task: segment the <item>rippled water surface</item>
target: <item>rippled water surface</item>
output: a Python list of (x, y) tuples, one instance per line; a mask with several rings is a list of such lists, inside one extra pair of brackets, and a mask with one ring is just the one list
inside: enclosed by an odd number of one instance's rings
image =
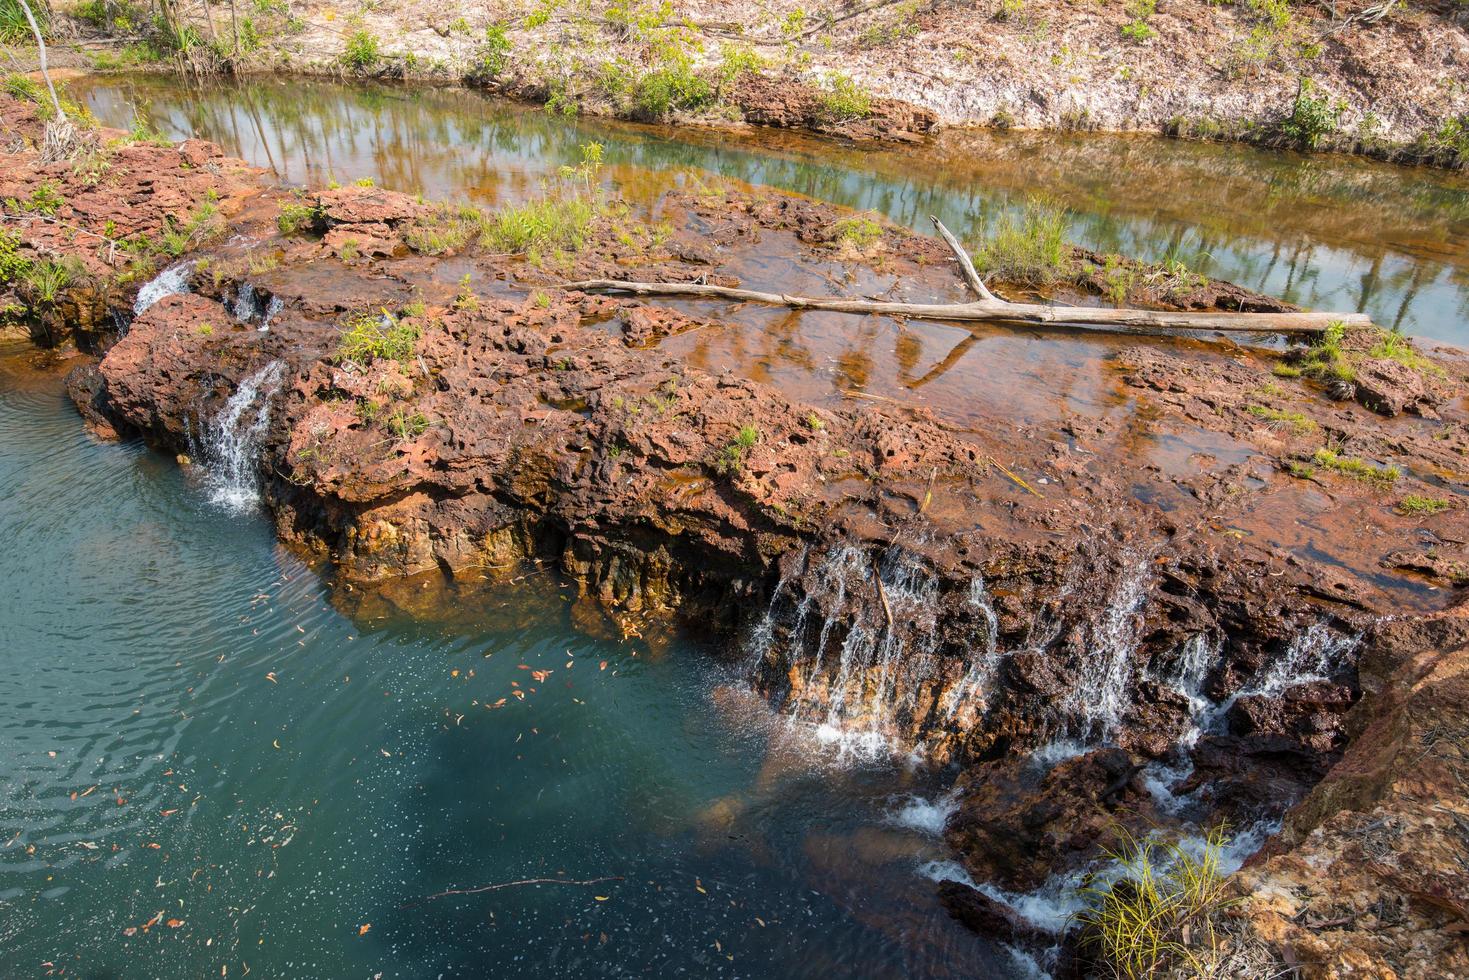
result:
[(103, 79), (73, 83), (102, 122), (125, 128), (139, 115), (173, 138), (199, 134), (293, 182), (370, 177), (394, 189), (492, 203), (528, 196), (559, 165), (576, 162), (577, 144), (594, 139), (606, 143), (611, 179), (633, 197), (651, 176), (682, 169), (719, 174), (881, 213), (925, 232), (934, 213), (973, 243), (1001, 211), (1034, 194), (1055, 198), (1073, 210), (1072, 239), (1092, 248), (1155, 259), (1178, 258), (1196, 270), (1316, 308), (1369, 312), (1379, 324), (1469, 347), (1469, 177), (1328, 155), (1305, 155), (1137, 136), (1010, 134), (951, 135), (925, 147), (854, 147), (765, 130), (740, 137), (726, 132), (661, 128), (556, 116), (463, 91), (274, 79), (192, 88), (174, 79)]
[[(1017, 969), (1008, 953), (975, 940), (937, 908), (923, 865), (947, 858), (914, 795), (931, 799), (937, 790), (902, 765), (836, 765), (812, 739), (781, 733), (694, 642), (611, 638), (546, 578), (435, 603), (410, 617), (373, 607), (350, 617), (337, 609), (316, 575), (278, 547), (264, 518), (223, 510), (171, 460), (136, 443), (104, 444), (89, 439), (61, 390), (59, 369), (34, 369), (29, 348), (0, 347), (0, 535), (6, 543), (6, 585), (0, 605), (0, 976), (158, 977), (717, 976), (775, 977), (1004, 975)], [(612, 879), (589, 885), (526, 885), (430, 899), (435, 893), (536, 878)]]

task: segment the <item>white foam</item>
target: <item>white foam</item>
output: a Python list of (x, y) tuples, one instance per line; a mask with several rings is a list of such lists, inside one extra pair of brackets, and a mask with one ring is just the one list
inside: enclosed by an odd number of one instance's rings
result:
[(191, 260), (176, 263), (166, 268), (141, 288), (136, 297), (132, 312), (136, 318), (161, 299), (169, 295), (190, 293), (188, 277), (194, 265)]

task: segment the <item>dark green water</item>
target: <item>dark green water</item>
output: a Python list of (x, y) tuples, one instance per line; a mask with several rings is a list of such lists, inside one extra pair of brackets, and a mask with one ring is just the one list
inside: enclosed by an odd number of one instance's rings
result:
[(1091, 248), (1154, 259), (1177, 258), (1203, 274), (1232, 281), (1315, 308), (1369, 312), (1379, 324), (1469, 347), (1469, 176), (1325, 155), (1282, 153), (1148, 137), (1024, 134), (955, 135), (925, 147), (852, 147), (770, 131), (737, 134), (565, 118), (483, 97), (471, 91), (274, 79), (191, 88), (172, 77), (80, 80), (72, 86), (105, 124), (127, 128), (136, 113), (173, 138), (199, 134), (297, 184), (369, 176), (394, 189), (492, 204), (530, 195), (557, 166), (575, 162), (581, 142), (603, 141), (611, 177), (626, 194), (652, 193), (653, 176), (675, 170), (719, 174), (877, 212), (926, 232), (935, 213), (973, 243), (999, 213), (1034, 193), (1050, 197), (1072, 209), (1071, 238)]
[[(135, 444), (93, 442), (60, 391), (59, 373), (31, 371), (26, 347), (0, 347), (0, 536), (6, 543), (6, 584), (0, 608), (0, 977), (203, 977), (622, 976), (774, 977), (1006, 975), (1015, 962), (954, 926), (936, 905), (923, 864), (947, 857), (932, 835), (902, 824), (910, 793), (931, 798), (937, 789), (899, 763), (838, 765), (813, 739), (780, 735), (762, 708), (722, 689), (729, 680), (696, 643), (603, 640), (576, 630), (567, 591), (548, 581), (461, 597), (444, 618), (353, 620), (335, 610), (318, 577), (278, 547), (264, 518), (221, 511), (168, 459)], [(434, 892), (533, 878), (586, 878), (623, 877), (589, 886), (525, 886), (426, 901)]]

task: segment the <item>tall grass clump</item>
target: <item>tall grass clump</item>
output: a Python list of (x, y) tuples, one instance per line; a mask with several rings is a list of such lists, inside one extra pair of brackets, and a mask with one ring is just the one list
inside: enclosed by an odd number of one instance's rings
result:
[(1073, 274), (1071, 251), (1065, 239), (1068, 212), (1054, 201), (1040, 197), (1028, 198), (1020, 214), (1006, 213), (1001, 216), (987, 242), (974, 257), (979, 270), (1001, 280), (1021, 285), (1042, 286), (1065, 280)]
[(379, 313), (365, 312), (351, 316), (343, 324), (337, 352), (339, 360), (363, 364), (382, 359), (404, 362), (413, 356), (422, 331), (416, 324), (405, 322), (382, 309)]
[(1171, 975), (1176, 971), (1195, 976), (1211, 976), (1220, 945), (1216, 918), (1234, 901), (1226, 895), (1222, 853), (1227, 840), (1222, 827), (1209, 833), (1201, 853), (1195, 853), (1182, 845), (1125, 837), (1120, 848), (1107, 853), (1115, 865), (1107, 883), (1085, 889), (1089, 905), (1074, 917), (1081, 928), (1081, 945), (1100, 975), (1125, 980)]

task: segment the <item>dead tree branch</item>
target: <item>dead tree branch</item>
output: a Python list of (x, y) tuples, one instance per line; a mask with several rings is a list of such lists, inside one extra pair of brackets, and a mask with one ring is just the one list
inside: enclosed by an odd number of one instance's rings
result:
[(985, 321), (1130, 328), (1142, 331), (1190, 330), (1257, 333), (1316, 334), (1338, 322), (1351, 327), (1370, 326), (1370, 317), (1360, 313), (1312, 312), (1256, 313), (1225, 311), (1211, 312), (1164, 311), (1127, 308), (1057, 306), (1034, 303), (1015, 303), (997, 299), (979, 276), (966, 252), (952, 234), (934, 217), (937, 230), (955, 254), (966, 283), (980, 298), (974, 302), (950, 304), (905, 303), (830, 297), (809, 297), (695, 283), (661, 283), (602, 279), (563, 283), (559, 288), (584, 292), (616, 292), (647, 296), (683, 296), (749, 302), (800, 309), (916, 319), (967, 322)]

